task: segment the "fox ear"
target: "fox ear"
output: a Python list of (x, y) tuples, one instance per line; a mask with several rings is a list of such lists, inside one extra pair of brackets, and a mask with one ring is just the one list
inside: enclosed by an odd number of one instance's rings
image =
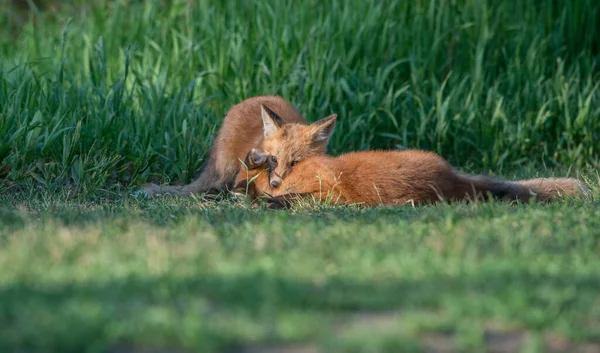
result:
[(284, 119), (282, 118), (269, 108), (263, 104), (261, 104), (261, 115), (263, 123), (264, 135), (265, 138), (272, 136), (282, 127), (285, 123)]
[(313, 141), (316, 143), (322, 143), (327, 144), (334, 130), (336, 124), (337, 114), (333, 114), (329, 116), (311, 124), (312, 129), (313, 133)]

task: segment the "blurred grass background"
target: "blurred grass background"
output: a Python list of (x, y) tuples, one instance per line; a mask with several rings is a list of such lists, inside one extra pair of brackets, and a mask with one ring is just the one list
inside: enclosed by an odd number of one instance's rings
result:
[(598, 79), (600, 59), (600, 3), (594, 0), (547, 0), (533, 1), (449, 0), (381, 1), (372, 0), (292, 1), (183, 1), (29, 1), (3, 0), (0, 19), (0, 192), (36, 185), (49, 189), (70, 188), (87, 193), (115, 187), (129, 187), (148, 180), (188, 182), (206, 157), (208, 149), (228, 107), (253, 95), (278, 94), (291, 101), (311, 122), (334, 112), (341, 116), (329, 149), (332, 154), (364, 149), (422, 148), (435, 151), (467, 170), (509, 174), (524, 168), (560, 169), (598, 167), (600, 132)]
[[(36, 353), (265, 352), (600, 352), (600, 292), (599, 121), (600, 2), (589, 0), (478, 0), (182, 1), (31, 1), (0, 1), (0, 352)], [(581, 172), (592, 181), (593, 199), (513, 206), (501, 203), (440, 205), (412, 208), (307, 207), (274, 213), (240, 203), (188, 198), (135, 199), (123, 191), (147, 180), (188, 182), (205, 158), (226, 110), (246, 97), (278, 93), (295, 104), (311, 122), (334, 112), (340, 116), (329, 150), (333, 154), (362, 149), (422, 148), (437, 151), (462, 169), (508, 176), (540, 176)]]

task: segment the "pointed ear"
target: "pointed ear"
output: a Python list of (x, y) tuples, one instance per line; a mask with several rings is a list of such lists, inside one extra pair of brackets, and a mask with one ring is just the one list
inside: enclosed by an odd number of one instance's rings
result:
[(285, 123), (284, 119), (282, 118), (269, 108), (261, 103), (261, 116), (263, 121), (264, 137), (266, 138), (274, 135)]
[(336, 124), (337, 114), (334, 114), (329, 116), (311, 124), (312, 129), (313, 133), (313, 141), (316, 143), (323, 143), (327, 144), (334, 130)]

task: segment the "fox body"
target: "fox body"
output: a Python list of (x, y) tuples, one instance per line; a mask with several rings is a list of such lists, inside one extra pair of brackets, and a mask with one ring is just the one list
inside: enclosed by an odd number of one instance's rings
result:
[(288, 200), (295, 195), (314, 197), (318, 200), (326, 200), (334, 204), (395, 205), (434, 203), (440, 201), (487, 199), (490, 195), (497, 199), (526, 201), (534, 197), (539, 200), (548, 201), (560, 195), (579, 195), (586, 192), (586, 188), (579, 180), (568, 178), (533, 179), (512, 182), (481, 176), (467, 175), (456, 170), (445, 160), (435, 153), (419, 150), (354, 152), (335, 157), (323, 155), (308, 158), (298, 163), (277, 188), (272, 188), (268, 180), (268, 170), (273, 168), (272, 162), (263, 150), (252, 150), (244, 160), (249, 169), (241, 170), (236, 180), (236, 187), (238, 192), (248, 191), (251, 197), (267, 196), (274, 200)]
[[(243, 160), (251, 149), (256, 147), (268, 150), (273, 158), (292, 164), (291, 157), (296, 161), (308, 156), (316, 155), (325, 153), (327, 143), (322, 140), (316, 141), (312, 138), (321, 125), (321, 120), (309, 125), (304, 118), (289, 102), (278, 96), (259, 96), (247, 99), (231, 108), (227, 113), (213, 145), (210, 150), (208, 160), (203, 171), (197, 180), (188, 185), (178, 186), (149, 184), (145, 185), (146, 192), (151, 195), (161, 193), (187, 195), (194, 193), (220, 192), (231, 189), (240, 168), (240, 160)], [(277, 173), (286, 174), (285, 170), (281, 168), (273, 171), (273, 175)], [(303, 136), (302, 140), (296, 137)], [(274, 181), (279, 178), (274, 176)]]

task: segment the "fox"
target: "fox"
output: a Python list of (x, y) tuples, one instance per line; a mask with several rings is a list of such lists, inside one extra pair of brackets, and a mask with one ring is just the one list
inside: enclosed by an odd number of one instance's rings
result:
[(548, 202), (562, 196), (589, 196), (589, 190), (583, 182), (573, 178), (542, 178), (511, 181), (493, 178), (481, 175), (471, 175), (460, 172), (441, 156), (433, 152), (422, 150), (410, 149), (399, 151), (362, 151), (343, 154), (337, 157), (322, 155), (307, 158), (295, 165), (283, 182), (275, 188), (269, 183), (269, 170), (277, 169), (277, 162), (271, 159), (266, 150), (252, 149), (244, 159), (244, 167), (240, 170), (235, 183), (235, 191), (238, 195), (245, 193), (253, 199), (263, 197), (272, 208), (286, 208), (291, 206), (291, 201), (297, 197), (305, 198), (309, 197), (335, 205), (342, 204), (359, 204), (370, 207), (379, 205), (391, 206), (432, 204), (440, 202), (467, 201), (498, 199), (504, 201), (518, 201), (527, 202), (533, 199), (544, 202)]
[[(326, 153), (327, 144), (324, 137), (329, 138), (330, 134), (324, 135), (325, 130), (332, 131), (337, 115), (333, 115), (310, 124), (306, 120), (291, 103), (279, 96), (255, 96), (247, 99), (231, 107), (225, 116), (223, 123), (209, 152), (209, 156), (202, 172), (196, 180), (189, 184), (180, 186), (170, 185), (144, 184), (143, 190), (147, 196), (166, 194), (187, 196), (193, 194), (212, 194), (230, 191), (233, 185), (240, 168), (240, 161), (244, 159), (252, 148), (259, 148), (269, 151), (271, 158), (279, 160), (282, 166), (286, 163), (290, 166), (303, 158)], [(276, 175), (284, 175), (288, 172), (284, 168), (280, 167), (273, 171), (273, 184), (275, 187), (280, 180)], [(278, 139), (276, 135), (285, 137)]]

